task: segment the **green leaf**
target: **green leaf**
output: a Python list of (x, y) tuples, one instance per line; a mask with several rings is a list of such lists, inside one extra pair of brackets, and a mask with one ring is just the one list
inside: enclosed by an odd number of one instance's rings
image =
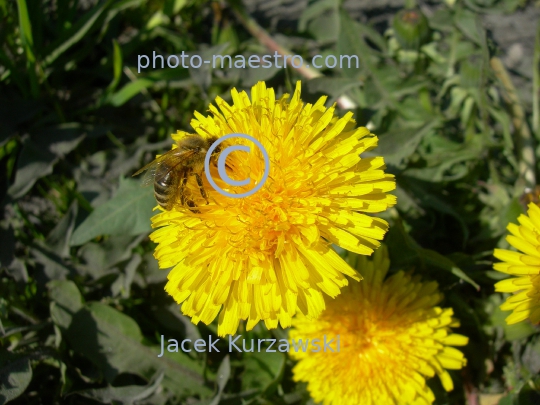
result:
[(49, 298), (51, 299), (50, 308), (51, 317), (54, 323), (64, 331), (68, 329), (72, 321), (73, 316), (83, 307), (83, 298), (79, 290), (74, 282), (66, 280), (55, 280), (48, 283), (47, 286), (49, 290)]
[(2, 321), (2, 319), (7, 319), (8, 315), (8, 305), (7, 301), (4, 298), (0, 298), (0, 334), (5, 335), (6, 333)]
[(457, 27), (470, 39), (479, 45), (482, 42), (480, 37), (479, 30), (484, 28), (479, 27), (478, 15), (469, 10), (459, 7), (454, 16), (454, 21)]
[(33, 98), (37, 99), (39, 95), (38, 82), (35, 69), (35, 62), (36, 60), (34, 52), (34, 43), (32, 31), (32, 27), (29, 16), (26, 0), (17, 0), (19, 19), (19, 28), (21, 36), (21, 41), (26, 53), (28, 78), (30, 82), (30, 87)]
[(30, 253), (39, 265), (37, 266), (37, 274), (40, 279), (44, 277), (47, 280), (65, 279), (68, 275), (74, 275), (76, 272), (75, 268), (65, 261), (59, 255), (52, 251), (40, 241), (30, 244)]
[(19, 22), (21, 34), (21, 41), (26, 52), (27, 57), (30, 63), (35, 63), (35, 56), (33, 52), (33, 42), (32, 28), (29, 16), (28, 11), (26, 0), (17, 0), (17, 3), (19, 15)]
[(98, 401), (105, 404), (113, 404), (132, 405), (140, 401), (149, 399), (159, 388), (164, 376), (162, 371), (145, 386), (140, 386), (136, 385), (119, 387), (109, 386), (105, 388), (97, 389), (93, 389), (81, 391), (77, 391), (69, 394), (70, 395), (78, 395)]
[(505, 338), (508, 341), (520, 340), (528, 337), (535, 333), (535, 328), (527, 322), (521, 322), (514, 324), (510, 325), (506, 323), (505, 318), (509, 316), (512, 312), (505, 312), (500, 309), (499, 306), (496, 306), (493, 311), (490, 317), (490, 322), (495, 326), (503, 327)]
[(217, 377), (218, 393), (213, 399), (210, 405), (219, 405), (223, 392), (228, 381), (231, 373), (231, 369), (229, 355), (227, 355), (221, 363), (217, 373)]
[(426, 265), (430, 265), (446, 270), (450, 272), (456, 276), (472, 285), (478, 290), (480, 289), (480, 286), (469, 277), (465, 272), (455, 265), (453, 261), (440, 254), (435, 251), (427, 249), (420, 249), (419, 254), (420, 258), (425, 261)]
[(55, 253), (62, 257), (69, 257), (70, 253), (69, 242), (74, 229), (78, 211), (78, 205), (76, 199), (70, 206), (67, 213), (65, 215), (57, 224), (48, 235), (45, 242), (48, 247)]
[(528, 384), (525, 384), (520, 391), (518, 397), (518, 405), (538, 405), (540, 402), (540, 394), (539, 390), (532, 387)]
[(522, 361), (529, 371), (530, 375), (540, 375), (540, 335), (539, 335), (529, 341), (526, 346), (522, 356)]
[(424, 137), (432, 133), (435, 129), (441, 125), (440, 119), (434, 119), (421, 127), (414, 129), (396, 129), (383, 134), (379, 136), (379, 141), (377, 153), (384, 156), (385, 163), (398, 167), (403, 167), (403, 162), (413, 154)]
[(169, 390), (181, 396), (192, 394), (207, 395), (211, 394), (211, 389), (205, 386), (201, 373), (201, 367), (187, 356), (181, 353), (170, 353), (166, 351), (163, 357), (159, 358), (160, 346), (147, 346), (142, 344), (143, 337), (138, 325), (132, 318), (104, 304), (92, 301), (76, 313), (66, 333), (69, 343), (73, 349), (87, 358), (100, 369), (107, 382), (112, 383), (119, 374), (128, 373), (135, 374), (147, 379), (151, 379), (159, 369), (166, 373), (162, 384)]
[(306, 90), (311, 93), (320, 93), (331, 96), (333, 100), (330, 100), (330, 102), (334, 101), (340, 96), (349, 90), (360, 87), (362, 86), (362, 82), (357, 79), (327, 77), (319, 77), (307, 81), (306, 86)]
[(157, 204), (153, 195), (152, 188), (140, 188), (140, 181), (128, 179), (122, 179), (120, 183), (119, 190), (113, 198), (95, 209), (75, 230), (72, 236), (70, 245), (75, 246), (80, 245), (100, 235), (138, 235), (147, 232), (151, 230), (150, 221), (152, 214), (152, 209)]
[(519, 405), (518, 396), (515, 394), (511, 393), (503, 397), (499, 400), (498, 405)]
[(54, 165), (67, 154), (77, 147), (79, 143), (83, 140), (85, 136), (94, 136), (104, 131), (104, 128), (95, 128), (88, 126), (84, 126), (79, 123), (66, 123), (37, 130), (27, 142), (23, 144), (23, 149), (17, 163), (17, 170), (15, 180), (8, 190), (9, 194), (16, 199), (20, 198), (28, 192), (38, 179), (52, 173)]
[(122, 51), (117, 41), (113, 39), (113, 80), (106, 91), (111, 92), (115, 90), (119, 83), (121, 78), (123, 65), (122, 67), (123, 60), (122, 55)]
[(30, 365), (30, 360), (26, 357), (19, 356), (0, 348), (0, 403), (5, 404), (18, 397), (25, 391), (32, 379), (32, 369)]
[[(191, 67), (188, 68), (189, 74), (194, 83), (196, 83), (205, 93), (212, 83), (212, 64), (207, 64), (203, 63), (201, 67), (197, 68)], [(221, 55), (225, 53), (230, 46), (226, 44), (219, 44), (211, 47), (198, 50), (195, 54), (197, 54), (201, 57), (203, 61), (213, 61), (213, 55)], [(251, 70), (259, 70), (264, 71), (269, 69), (247, 69), (242, 69), (243, 75), (248, 73)]]
[(79, 249), (78, 254), (80, 258), (80, 263), (76, 265), (79, 274), (91, 277), (96, 280), (108, 274), (113, 273), (118, 274), (118, 269), (114, 266), (132, 257), (134, 248), (139, 245), (141, 241), (146, 235), (143, 234), (135, 237), (128, 235), (113, 235), (98, 243), (92, 242), (86, 243)]
[(302, 13), (298, 22), (298, 30), (301, 32), (306, 30), (314, 36), (319, 42), (335, 41), (339, 35), (340, 23), (340, 19), (339, 10), (340, 2), (335, 0), (317, 0), (309, 5)]
[(26, 194), (33, 186), (38, 179), (51, 173), (55, 164), (58, 160), (58, 157), (32, 140), (24, 144), (22, 151), (17, 162), (17, 167), (15, 180), (8, 190), (8, 193), (15, 199), (19, 198)]
[(419, 265), (423, 268), (430, 267), (436, 267), (447, 271), (470, 284), (479, 290), (480, 286), (472, 279), (450, 259), (432, 250), (422, 248), (404, 229), (401, 221), (398, 221), (392, 225), (386, 239), (389, 247), (390, 259), (392, 264), (401, 267), (413, 264)]
[(142, 78), (135, 81), (128, 83), (117, 92), (111, 95), (107, 102), (116, 107), (122, 106), (124, 104), (143, 90), (151, 86), (155, 83), (155, 80), (150, 79), (146, 78)]
[(460, 224), (463, 235), (463, 240), (466, 241), (470, 235), (466, 224), (460, 213), (458, 213), (454, 207), (443, 199), (431, 193), (430, 190), (432, 188), (431, 184), (426, 184), (409, 176), (411, 170), (406, 170), (402, 175), (398, 176), (398, 184), (403, 192), (405, 189), (410, 198), (414, 198), (421, 206), (432, 208), (437, 211), (451, 216)]
[(251, 388), (256, 388), (266, 395), (271, 394), (276, 388), (283, 375), (286, 362), (286, 356), (281, 353), (269, 353), (262, 351), (252, 353), (248, 356), (245, 362), (245, 369), (242, 381), (242, 390), (247, 390)]
[[(363, 40), (363, 32), (362, 27), (342, 11), (340, 15), (340, 29), (336, 45), (337, 51), (336, 53), (340, 55), (356, 55), (362, 64), (369, 63), (370, 54)], [(341, 69), (345, 77), (357, 78), (361, 72), (356, 66), (352, 67), (345, 67)]]

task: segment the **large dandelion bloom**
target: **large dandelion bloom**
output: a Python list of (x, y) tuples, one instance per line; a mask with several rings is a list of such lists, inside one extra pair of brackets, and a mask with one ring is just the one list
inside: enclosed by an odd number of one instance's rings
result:
[(513, 324), (528, 319), (534, 324), (540, 323), (540, 208), (533, 203), (529, 203), (527, 215), (520, 215), (518, 219), (519, 225), (510, 223), (507, 228), (510, 233), (505, 240), (520, 252), (499, 249), (495, 249), (494, 256), (503, 261), (494, 265), (495, 270), (515, 276), (499, 282), (495, 284), (496, 291), (500, 292), (513, 293), (500, 308), (505, 311), (514, 311), (506, 319), (507, 324)]
[(461, 369), (467, 362), (461, 352), (452, 346), (467, 345), (468, 339), (464, 336), (451, 333), (450, 327), (460, 326), (453, 316), (453, 309), (434, 306), (443, 299), (435, 282), (421, 283), (418, 277), (413, 277), (400, 271), (384, 280), (389, 264), (386, 248), (382, 247), (375, 252), (373, 260), (359, 258), (358, 268), (365, 280), (345, 288), (335, 300), (327, 300), (327, 308), (318, 319), (312, 320), (299, 316), (293, 319), (293, 328), (290, 332), (290, 339), (336, 339), (339, 334), (340, 352), (290, 351), (291, 356), (299, 360), (293, 369), (294, 381), (305, 381), (314, 400), (325, 405), (364, 405), (431, 404), (434, 400), (434, 394), (426, 384), (426, 378), (438, 375), (446, 391), (453, 390), (453, 383), (447, 369)]
[[(161, 268), (172, 267), (165, 290), (182, 306), (182, 312), (195, 322), (211, 323), (219, 313), (218, 335), (235, 334), (241, 320), (247, 320), (248, 331), (262, 319), (268, 328), (288, 327), (297, 310), (311, 318), (317, 317), (325, 307), (324, 294), (335, 297), (348, 282), (346, 275), (358, 281), (361, 277), (330, 247), (332, 243), (362, 255), (370, 255), (379, 245), (388, 227), (387, 221), (364, 214), (380, 212), (395, 204), (395, 197), (386, 193), (396, 187), (394, 177), (384, 172), (385, 165), (382, 157), (360, 158), (360, 154), (375, 147), (378, 139), (365, 127), (357, 128), (350, 112), (338, 119), (335, 115), (335, 107), (325, 108), (326, 97), (322, 97), (314, 104), (304, 104), (300, 98), (300, 81), (291, 99), (287, 93), (277, 101), (273, 90), (260, 82), (251, 89), (251, 101), (246, 92), (232, 91), (232, 106), (220, 97), (209, 107), (210, 117), (196, 112), (190, 126), (203, 137), (222, 137), (231, 133), (242, 133), (252, 136), (264, 146), (271, 161), (269, 177), (259, 192), (244, 198), (229, 198), (215, 191), (202, 175), (210, 203), (201, 198), (195, 181), (190, 181), (191, 193), (198, 209), (193, 211), (180, 206), (152, 217), (153, 227), (162, 227), (151, 234), (151, 239), (159, 244), (154, 252)], [(260, 150), (253, 145), (249, 152), (235, 152), (228, 155), (226, 162), (229, 177), (236, 180), (251, 179), (251, 185), (232, 187), (221, 181), (215, 166), (211, 167), (211, 176), (221, 188), (231, 193), (246, 193), (263, 177), (264, 165)], [(178, 140), (188, 134), (179, 131), (172, 139)]]

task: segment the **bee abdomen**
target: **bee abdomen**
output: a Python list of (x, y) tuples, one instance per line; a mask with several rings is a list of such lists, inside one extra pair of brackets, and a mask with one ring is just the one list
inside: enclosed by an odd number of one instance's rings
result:
[(170, 210), (172, 207), (174, 202), (175, 192), (178, 185), (177, 177), (170, 171), (158, 179), (156, 177), (154, 184), (154, 194), (158, 204), (166, 210)]
[(169, 194), (169, 191), (172, 186), (173, 185), (167, 184), (163, 184), (163, 182), (158, 182), (157, 180), (154, 184), (154, 190), (156, 194), (160, 194), (164, 195)]
[(170, 193), (160, 193), (155, 190), (154, 189), (154, 194), (157, 201), (161, 205), (162, 205), (168, 202), (171, 198)]
[(175, 194), (170, 191), (173, 191), (171, 187), (171, 189), (164, 189), (161, 191), (158, 190), (158, 186), (156, 182), (154, 189), (154, 195), (159, 205), (166, 210), (170, 210), (172, 208), (174, 201), (174, 195)]

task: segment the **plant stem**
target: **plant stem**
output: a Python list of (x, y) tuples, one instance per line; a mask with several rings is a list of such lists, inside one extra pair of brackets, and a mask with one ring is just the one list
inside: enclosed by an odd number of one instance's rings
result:
[[(283, 59), (301, 75), (308, 79), (311, 79), (319, 77), (324, 77), (324, 75), (314, 68), (303, 65), (301, 67), (297, 68), (292, 65), (292, 57), (294, 55), (291, 51), (280, 45), (269, 35), (267, 31), (263, 28), (251, 17), (245, 13), (241, 6), (237, 5), (236, 2), (231, 1), (229, 3), (235, 15), (245, 28), (263, 45), (272, 51), (283, 57), (291, 56)], [(357, 107), (357, 105), (352, 99), (345, 95), (341, 95), (336, 101), (339, 107), (345, 109), (352, 109)]]

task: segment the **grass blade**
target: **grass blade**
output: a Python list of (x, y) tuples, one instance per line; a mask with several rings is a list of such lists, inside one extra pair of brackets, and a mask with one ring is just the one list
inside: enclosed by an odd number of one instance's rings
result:
[(27, 59), (27, 69), (29, 76), (31, 92), (33, 98), (37, 98), (39, 94), (39, 90), (35, 67), (36, 60), (33, 48), (33, 39), (32, 28), (28, 12), (28, 8), (25, 0), (17, 0), (17, 4), (19, 17), (19, 25), (21, 40)]
[(107, 1), (97, 8), (89, 12), (75, 27), (70, 36), (45, 57), (44, 61), (44, 65), (47, 66), (54, 62), (56, 59), (71, 47), (84, 38), (94, 25), (98, 19), (108, 7), (111, 1)]

